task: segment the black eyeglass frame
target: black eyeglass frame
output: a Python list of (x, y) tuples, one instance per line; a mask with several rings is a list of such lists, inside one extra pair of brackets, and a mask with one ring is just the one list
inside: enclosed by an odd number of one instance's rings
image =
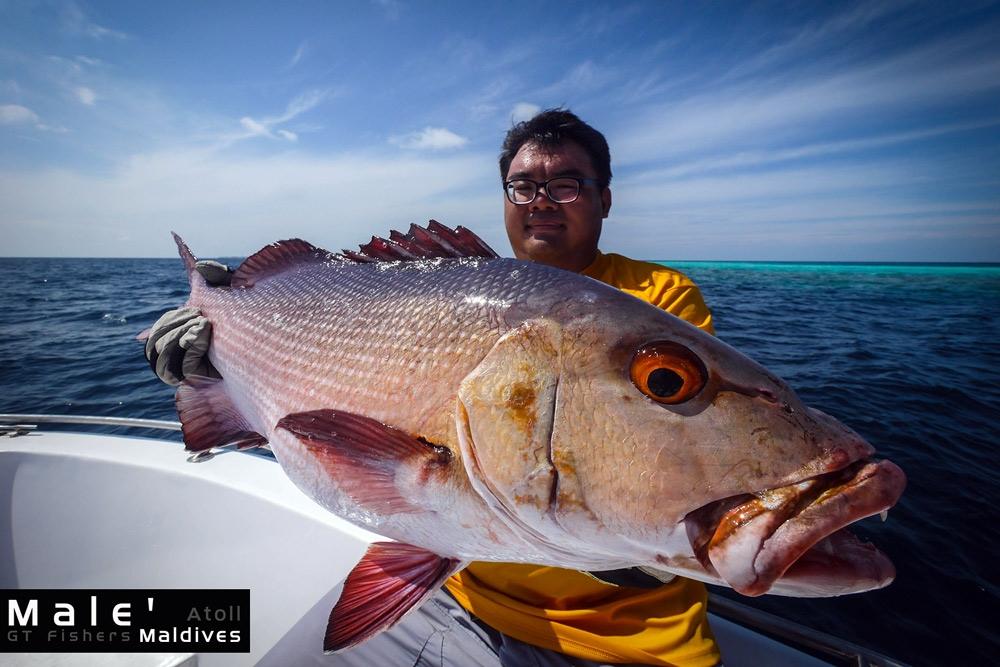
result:
[[(535, 181), (531, 179), (520, 178), (504, 181), (503, 185), (503, 189), (508, 200), (513, 204), (518, 206), (531, 204), (537, 197), (540, 191), (544, 188), (545, 196), (554, 203), (561, 204), (573, 203), (577, 200), (584, 185), (600, 185), (600, 180), (593, 178), (584, 178), (568, 176), (560, 176), (541, 182)], [(558, 200), (553, 198), (549, 193), (548, 184), (558, 180), (571, 180), (577, 182), (577, 190), (575, 195), (572, 199), (566, 200)], [(511, 184), (516, 182), (525, 183), (530, 183), (534, 185), (534, 192), (531, 198), (527, 201), (522, 202), (514, 201), (511, 190)]]

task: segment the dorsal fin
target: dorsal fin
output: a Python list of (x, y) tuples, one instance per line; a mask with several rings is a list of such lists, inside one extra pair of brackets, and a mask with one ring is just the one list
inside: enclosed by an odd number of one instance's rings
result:
[(361, 246), (359, 251), (343, 250), (343, 257), (360, 263), (384, 261), (410, 261), (437, 258), (456, 258), (471, 257), (494, 258), (500, 256), (475, 234), (466, 228), (459, 226), (453, 230), (432, 219), (425, 228), (412, 223), (406, 235), (393, 230), (387, 239), (373, 236), (370, 242)]
[(309, 243), (300, 239), (289, 239), (270, 244), (249, 257), (236, 269), (231, 282), (233, 288), (249, 288), (262, 279), (276, 275), (294, 266), (309, 263), (321, 263), (338, 259), (327, 251), (316, 247)]
[(186, 271), (189, 276), (194, 272), (197, 259), (184, 241), (177, 233), (171, 232), (173, 238), (178, 248), (178, 251), (184, 263)]

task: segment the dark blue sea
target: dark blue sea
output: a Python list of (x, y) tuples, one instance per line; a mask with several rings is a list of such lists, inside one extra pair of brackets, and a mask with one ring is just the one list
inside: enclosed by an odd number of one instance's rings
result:
[[(807, 600), (767, 596), (746, 602), (917, 665), (987, 665), (1000, 660), (998, 585), (1000, 566), (1000, 465), (1000, 266), (734, 263), (674, 262), (700, 285), (714, 314), (718, 335), (786, 379), (806, 401), (849, 424), (908, 473), (909, 487), (885, 524), (872, 517), (853, 530), (885, 551), (897, 565), (897, 581), (885, 590), (843, 598)], [(153, 377), (134, 337), (166, 309), (178, 306), (186, 299), (187, 283), (179, 260), (107, 259), (0, 259), (0, 412), (50, 413), (175, 419), (171, 390)]]

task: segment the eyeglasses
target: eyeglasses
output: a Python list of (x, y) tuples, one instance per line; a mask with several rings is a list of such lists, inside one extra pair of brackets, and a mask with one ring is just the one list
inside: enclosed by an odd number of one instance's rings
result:
[(539, 191), (544, 189), (546, 197), (554, 203), (565, 204), (574, 202), (579, 196), (582, 185), (587, 184), (598, 184), (599, 180), (590, 178), (558, 177), (543, 182), (539, 182), (527, 179), (515, 179), (504, 182), (504, 190), (509, 201), (516, 205), (527, 205), (534, 201)]

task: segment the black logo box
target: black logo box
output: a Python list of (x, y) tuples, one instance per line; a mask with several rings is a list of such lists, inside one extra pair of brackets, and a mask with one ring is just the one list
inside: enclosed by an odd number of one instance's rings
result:
[(3, 631), (0, 641), (0, 653), (57, 652), (217, 652), (246, 653), (250, 651), (250, 591), (246, 589), (106, 589), (100, 590), (21, 589), (1, 591)]

